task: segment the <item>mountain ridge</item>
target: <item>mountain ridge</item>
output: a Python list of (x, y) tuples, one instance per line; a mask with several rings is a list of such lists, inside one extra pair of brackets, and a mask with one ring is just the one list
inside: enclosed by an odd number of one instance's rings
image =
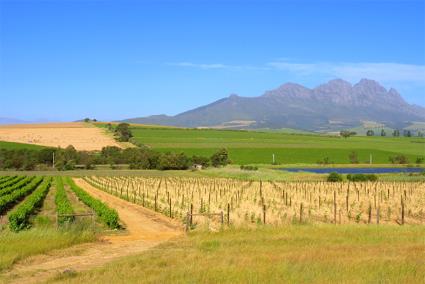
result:
[(402, 128), (413, 122), (425, 122), (425, 108), (420, 106), (408, 104), (394, 88), (386, 89), (376, 81), (368, 79), (362, 79), (355, 85), (341, 79), (334, 79), (311, 89), (296, 83), (288, 82), (257, 97), (245, 97), (234, 94), (205, 105), (181, 113), (174, 116), (158, 115), (123, 120), (124, 122), (148, 124), (154, 124), (185, 127), (218, 127), (222, 125), (230, 124), (234, 121), (251, 121), (248, 125), (233, 127), (239, 129), (254, 128), (292, 128), (311, 131), (330, 131), (356, 127), (364, 121), (375, 121), (392, 128)]

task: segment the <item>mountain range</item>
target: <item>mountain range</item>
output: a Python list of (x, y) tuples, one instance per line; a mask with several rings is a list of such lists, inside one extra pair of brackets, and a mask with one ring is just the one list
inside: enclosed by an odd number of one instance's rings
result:
[(122, 120), (131, 123), (153, 124), (186, 127), (200, 127), (246, 129), (267, 128), (276, 129), (289, 128), (313, 131), (332, 131), (357, 127), (367, 122), (374, 122), (390, 128), (404, 128), (416, 122), (425, 122), (425, 108), (420, 106), (408, 104), (394, 88), (387, 90), (376, 81), (364, 78), (354, 85), (341, 79), (335, 79), (312, 89), (293, 83), (286, 83), (273, 90), (267, 91), (262, 95), (257, 97), (242, 97), (235, 94), (206, 105), (173, 116), (161, 115), (128, 119)]

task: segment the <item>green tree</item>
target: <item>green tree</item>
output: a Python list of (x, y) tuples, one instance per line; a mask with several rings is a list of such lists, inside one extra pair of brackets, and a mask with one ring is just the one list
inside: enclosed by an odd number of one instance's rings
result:
[(220, 149), (215, 153), (211, 156), (210, 161), (211, 159), (211, 164), (215, 167), (225, 166), (230, 163), (229, 156), (228, 158), (228, 153), (227, 149), (223, 148), (221, 149)]
[(375, 134), (373, 130), (368, 130), (366, 134), (368, 136), (374, 136)]
[(118, 137), (118, 140), (124, 142), (128, 142), (131, 137), (133, 137), (132, 133), (129, 127), (130, 125), (127, 123), (121, 123), (116, 127), (115, 131)]

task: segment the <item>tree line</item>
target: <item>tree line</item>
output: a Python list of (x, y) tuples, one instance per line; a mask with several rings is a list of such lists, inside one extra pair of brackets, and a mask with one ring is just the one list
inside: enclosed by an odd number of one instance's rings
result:
[(185, 170), (190, 168), (194, 165), (200, 166), (204, 168), (211, 166), (216, 167), (224, 166), (230, 163), (227, 149), (220, 149), (210, 157), (196, 156), (189, 156), (183, 153), (175, 153), (171, 152), (163, 153), (147, 148), (131, 148), (123, 149), (113, 146), (104, 147), (100, 152), (78, 151), (71, 145), (65, 148), (44, 148), (40, 150), (28, 149), (0, 149), (0, 170), (49, 170), (53, 169), (60, 170), (87, 169), (94, 169), (96, 165), (109, 165), (113, 168), (120, 164), (128, 164), (130, 169), (148, 169), (171, 170)]

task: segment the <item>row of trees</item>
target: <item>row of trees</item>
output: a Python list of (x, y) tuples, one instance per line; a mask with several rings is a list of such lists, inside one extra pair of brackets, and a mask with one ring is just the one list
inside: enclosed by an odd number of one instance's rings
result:
[(131, 148), (123, 149), (113, 146), (104, 147), (101, 152), (97, 152), (77, 151), (72, 145), (64, 149), (60, 148), (46, 148), (39, 150), (20, 149), (14, 150), (0, 149), (0, 169), (31, 170), (45, 170), (54, 168), (58, 170), (71, 170), (78, 168), (92, 169), (97, 165), (102, 165), (109, 164), (113, 168), (118, 164), (128, 164), (131, 169), (141, 169), (180, 170), (188, 169), (194, 165), (200, 165), (205, 168), (211, 166), (218, 167), (227, 165), (230, 161), (228, 157), (228, 153), (226, 149), (220, 149), (210, 157), (196, 156), (190, 157), (183, 153), (162, 153), (146, 148)]
[[(391, 135), (394, 137), (400, 137), (401, 135), (405, 137), (413, 137), (414, 135), (411, 130), (403, 130), (402, 134), (400, 131), (400, 130), (397, 129), (393, 131)], [(368, 130), (366, 134), (368, 136), (374, 136), (376, 135), (375, 131), (371, 130)], [(379, 135), (383, 137), (387, 136), (387, 132), (383, 129), (382, 129)], [(417, 132), (417, 137), (424, 137), (424, 134), (420, 131)]]
[[(400, 137), (401, 135), (405, 137), (413, 137), (414, 135), (412, 131), (410, 130), (404, 130), (401, 134), (400, 130), (394, 130), (391, 135), (394, 137)], [(357, 135), (357, 133), (352, 131), (345, 130), (341, 130), (343, 131), (340, 131), (340, 136), (346, 138)], [(374, 130), (367, 130), (366, 135), (369, 136), (377, 136), (377, 132), (376, 134)], [(383, 129), (382, 129), (379, 134), (379, 135), (383, 137), (387, 136), (387, 132)], [(417, 133), (417, 137), (424, 137), (425, 135), (423, 132), (419, 131)]]

